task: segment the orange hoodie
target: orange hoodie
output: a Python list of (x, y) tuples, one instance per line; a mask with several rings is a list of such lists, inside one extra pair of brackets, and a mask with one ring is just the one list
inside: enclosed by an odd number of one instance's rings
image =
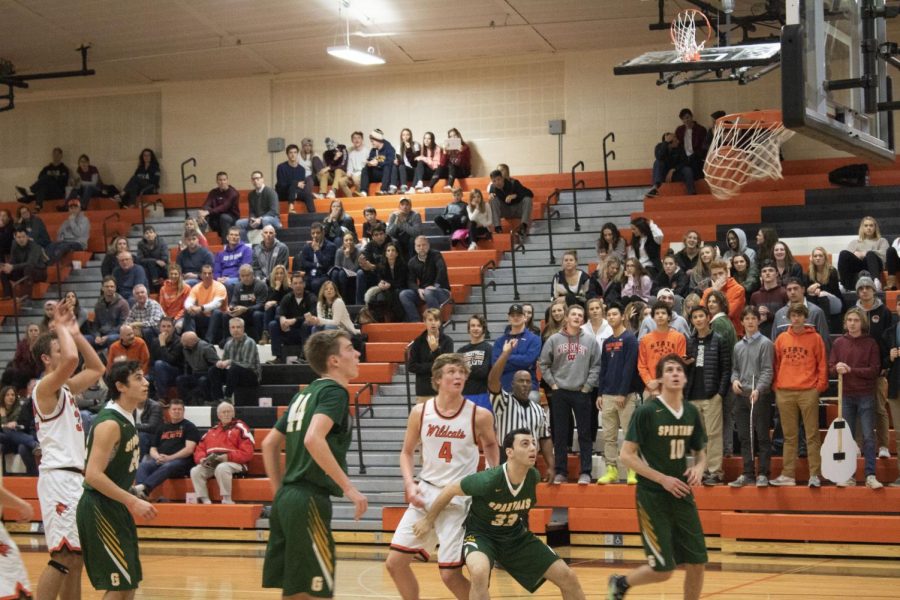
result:
[(681, 357), (686, 356), (686, 338), (682, 333), (670, 328), (666, 333), (662, 333), (657, 330), (651, 331), (641, 338), (639, 343), (638, 370), (641, 377), (645, 384), (652, 380), (656, 379), (656, 366), (660, 359), (669, 354), (676, 354)]
[(791, 326), (775, 340), (775, 378), (772, 389), (797, 390), (806, 390), (817, 389), (820, 393), (827, 390), (828, 379), (827, 355), (822, 338), (812, 326), (806, 325), (801, 333), (796, 333)]
[[(728, 315), (736, 331), (738, 338), (742, 337), (744, 333), (741, 321), (741, 315), (746, 303), (746, 295), (745, 288), (729, 276), (726, 281), (725, 285), (721, 291), (725, 296), (728, 303)], [(706, 306), (707, 299), (713, 288), (707, 288), (703, 293), (701, 301), (702, 306)]]

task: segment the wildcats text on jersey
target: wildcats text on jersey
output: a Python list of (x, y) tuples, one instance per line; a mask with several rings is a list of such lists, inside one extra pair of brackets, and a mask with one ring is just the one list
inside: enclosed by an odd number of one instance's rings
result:
[(442, 425), (428, 424), (427, 426), (426, 437), (457, 439), (465, 439), (467, 435), (467, 432), (461, 429), (454, 429), (447, 425)]

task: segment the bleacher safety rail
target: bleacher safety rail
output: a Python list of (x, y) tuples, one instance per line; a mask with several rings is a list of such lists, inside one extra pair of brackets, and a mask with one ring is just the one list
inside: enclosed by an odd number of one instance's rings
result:
[(524, 255), (525, 251), (524, 241), (525, 233), (527, 228), (524, 223), (520, 223), (511, 236), (511, 255), (513, 282), (514, 300), (518, 301), (520, 297), (518, 289), (516, 260), (516, 255), (520, 250)]
[(610, 192), (608, 166), (608, 159), (616, 160), (616, 155), (614, 150), (607, 150), (607, 141), (608, 139), (615, 143), (615, 133), (611, 131), (602, 139), (604, 169), (605, 191), (605, 201), (611, 201), (612, 199)]
[(553, 246), (552, 223), (553, 218), (560, 218), (560, 214), (558, 210), (553, 207), (554, 203), (553, 200), (559, 201), (560, 190), (557, 188), (547, 197), (547, 201), (545, 207), (548, 232), (549, 258), (551, 264), (555, 264), (555, 259)]
[(104, 246), (107, 248), (112, 241), (113, 236), (109, 234), (107, 223), (114, 219), (118, 222), (121, 222), (121, 218), (118, 212), (109, 215), (104, 219), (102, 225)]
[(21, 279), (11, 282), (12, 288), (13, 317), (16, 340), (21, 339), (19, 323), (18, 294), (17, 290), (21, 285), (27, 281), (31, 281), (31, 277), (28, 275), (24, 275)]
[(583, 173), (585, 169), (585, 165), (583, 161), (578, 161), (571, 169), (571, 176), (573, 200), (574, 219), (575, 223), (574, 229), (576, 232), (580, 231), (580, 226), (578, 218), (577, 192), (578, 184), (581, 184), (583, 190), (584, 188), (584, 181), (580, 180), (576, 183), (576, 171), (579, 167)]
[(143, 199), (144, 195), (156, 189), (154, 185), (149, 185), (140, 190), (138, 197), (136, 201), (136, 206), (140, 209), (141, 217), (141, 230), (142, 236), (144, 230), (146, 227), (146, 209), (149, 207), (155, 206), (155, 202), (144, 203)]
[[(496, 282), (493, 280), (486, 282), (485, 277), (488, 270), (492, 271), (498, 267), (494, 260), (490, 260), (480, 268), (480, 284), (481, 294), (482, 314), (486, 320), (487, 316), (486, 288), (490, 286), (492, 291), (496, 291)], [(490, 339), (490, 331), (485, 331), (485, 339)]]
[(187, 193), (186, 182), (190, 180), (197, 184), (197, 179), (196, 174), (185, 175), (185, 169), (186, 165), (191, 164), (195, 167), (197, 166), (197, 161), (195, 157), (190, 157), (181, 163), (182, 190), (183, 198), (183, 206), (185, 218), (189, 218)]
[[(357, 437), (357, 445), (359, 460), (359, 471), (360, 475), (366, 475), (366, 467), (364, 463), (363, 456), (361, 429), (361, 422), (362, 412), (360, 411), (359, 398), (364, 391), (369, 390), (370, 397), (374, 395), (374, 386), (370, 381), (357, 391), (354, 397), (355, 418), (354, 418)], [(364, 409), (369, 413), (370, 418), (375, 416), (371, 404)]]

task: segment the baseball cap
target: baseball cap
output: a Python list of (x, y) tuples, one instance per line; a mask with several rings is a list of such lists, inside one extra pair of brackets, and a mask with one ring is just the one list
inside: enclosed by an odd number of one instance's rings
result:
[(662, 288), (656, 293), (656, 298), (659, 299), (663, 296), (670, 296), (674, 298), (675, 294), (671, 288)]
[(508, 315), (514, 314), (516, 313), (520, 314), (524, 314), (524, 310), (523, 305), (518, 303), (515, 303), (509, 306)]

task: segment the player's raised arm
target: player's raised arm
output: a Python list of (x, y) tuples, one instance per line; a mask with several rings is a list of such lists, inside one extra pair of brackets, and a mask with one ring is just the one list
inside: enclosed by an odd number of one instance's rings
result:
[(420, 520), (413, 525), (413, 530), (416, 536), (423, 538), (431, 530), (438, 515), (444, 510), (454, 497), (464, 495), (460, 482), (456, 482), (445, 487), (433, 502), (431, 507), (424, 518)]
[(477, 437), (481, 444), (488, 467), (494, 467), (499, 465), (499, 445), (496, 438), (496, 433), (494, 429), (494, 418), (491, 412), (481, 407), (477, 407), (475, 421)]
[[(645, 478), (655, 482), (677, 498), (681, 498), (691, 494), (690, 486), (686, 483), (675, 477), (668, 476), (654, 469), (641, 459), (638, 453), (639, 447), (637, 443), (625, 440), (620, 451), (619, 460), (625, 467), (634, 471), (638, 474)], [(704, 465), (705, 463), (705, 452), (701, 451), (704, 455)]]
[(420, 508), (424, 508), (419, 489), (415, 481), (414, 453), (420, 442), (420, 434), (424, 405), (420, 404), (413, 408), (409, 416), (404, 441), (399, 460), (401, 472), (404, 483), (404, 489), (407, 501)]
[(304, 445), (320, 468), (339, 486), (346, 496), (355, 505), (355, 519), (359, 520), (366, 510), (368, 505), (367, 498), (357, 490), (347, 475), (341, 468), (327, 443), (326, 436), (334, 426), (334, 421), (326, 415), (321, 413), (317, 413), (312, 416), (304, 441)]
[(105, 373), (105, 366), (90, 343), (86, 340), (78, 327), (76, 320), (72, 319), (68, 326), (77, 351), (83, 359), (84, 363), (81, 371), (70, 378), (68, 382), (69, 389), (73, 394), (77, 394), (95, 385)]
[(91, 431), (92, 441), (91, 450), (85, 472), (85, 482), (98, 492), (111, 499), (124, 505), (133, 516), (151, 520), (157, 515), (157, 511), (153, 505), (131, 494), (114, 483), (105, 472), (116, 445), (120, 440), (120, 427), (113, 421), (105, 421), (96, 425)]
[(59, 358), (55, 368), (51, 369), (49, 360), (52, 352), (52, 341), (38, 358), (43, 364), (44, 374), (38, 387), (36, 395), (40, 412), (44, 414), (51, 414), (57, 405), (59, 389), (69, 381), (78, 366), (79, 359), (78, 352), (69, 327), (70, 322), (76, 322), (68, 304), (60, 302), (55, 308), (52, 324), (56, 334), (56, 341), (59, 346)]

